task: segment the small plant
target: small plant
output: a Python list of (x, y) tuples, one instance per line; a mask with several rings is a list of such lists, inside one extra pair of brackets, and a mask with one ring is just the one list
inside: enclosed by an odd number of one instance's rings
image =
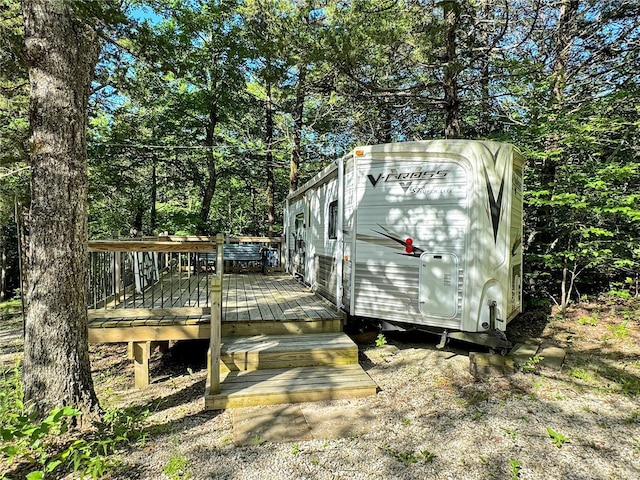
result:
[(403, 418), (402, 419), (402, 424), (405, 425), (410, 425), (411, 423), (410, 419), (409, 419), (405, 417)]
[(557, 400), (563, 401), (567, 399), (566, 395), (562, 392), (560, 390), (556, 390), (553, 394), (553, 398), (554, 398)]
[(299, 453), (299, 447), (298, 443), (295, 443), (292, 445), (291, 454), (295, 456), (296, 455)]
[(510, 471), (511, 475), (511, 480), (516, 480), (520, 478), (520, 472), (522, 468), (522, 464), (519, 460), (510, 459), (509, 462)]
[(581, 325), (587, 325), (594, 326), (594, 327), (598, 325), (597, 316), (597, 314), (594, 314), (590, 317), (582, 317), (578, 319), (578, 323)]
[(387, 341), (385, 336), (381, 333), (379, 333), (375, 341), (376, 346), (379, 347), (380, 347), (387, 344)]
[(103, 476), (107, 470), (117, 466), (118, 460), (113, 454), (125, 444), (135, 440), (144, 440), (142, 425), (149, 411), (133, 414), (123, 410), (109, 410), (104, 413), (102, 421), (95, 423), (93, 431), (81, 435), (79, 431), (70, 431), (69, 426), (73, 419), (82, 413), (72, 406), (55, 407), (43, 420), (26, 408), (23, 401), (19, 364), (11, 370), (2, 371), (0, 379), (0, 457), (10, 465), (14, 462), (20, 462), (21, 468), (29, 469), (28, 480), (37, 480), (45, 478), (60, 478), (70, 471), (79, 473), (81, 477), (88, 476), (95, 479)]
[(511, 439), (515, 441), (517, 437), (517, 430), (513, 429), (505, 429), (505, 433), (511, 437)]
[(530, 357), (520, 366), (520, 370), (525, 373), (533, 373), (537, 371), (539, 367), (540, 362), (545, 358), (539, 355), (535, 355)]
[(163, 472), (172, 480), (183, 479), (191, 479), (191, 465), (187, 458), (182, 455), (173, 454), (167, 463), (163, 468)]
[(624, 394), (632, 397), (640, 395), (640, 381), (636, 378), (631, 377), (627, 378), (622, 378), (618, 381), (621, 385), (621, 390)]
[(553, 430), (552, 428), (548, 427), (546, 428), (547, 432), (556, 446), (560, 448), (564, 445), (562, 444), (569, 442), (569, 438), (562, 434)]
[(484, 416), (483, 412), (479, 411), (476, 411), (472, 416), (472, 420), (477, 421), (481, 420)]
[(256, 434), (256, 435), (252, 437), (251, 442), (254, 446), (258, 446), (261, 445), (262, 441), (262, 440), (259, 434)]
[(407, 466), (413, 463), (417, 463), (420, 459), (425, 463), (431, 463), (435, 457), (435, 454), (426, 450), (417, 453), (409, 450), (403, 451), (396, 450), (386, 445), (379, 448), (405, 466)]
[(582, 380), (588, 382), (592, 380), (592, 376), (589, 372), (582, 368), (572, 368), (568, 370), (568, 374), (574, 377)]
[(422, 450), (418, 455), (423, 461), (425, 463), (431, 463), (435, 457), (435, 454), (426, 450)]
[(15, 314), (21, 312), (21, 300), (19, 297), (0, 303), (0, 314)]
[(633, 447), (633, 451), (635, 455), (640, 455), (640, 439), (635, 437), (632, 437), (631, 442), (632, 440)]
[(619, 325), (609, 325), (607, 328), (617, 340), (625, 340), (629, 336), (630, 330), (628, 326), (629, 321), (625, 320)]

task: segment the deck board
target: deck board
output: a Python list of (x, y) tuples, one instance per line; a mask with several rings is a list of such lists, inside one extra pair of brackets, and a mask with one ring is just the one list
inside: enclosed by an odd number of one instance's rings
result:
[(233, 371), (222, 377), (221, 392), (217, 395), (205, 394), (205, 406), (209, 409), (214, 409), (312, 401), (362, 397), (375, 394), (377, 386), (358, 364), (321, 367), (302, 367), (248, 371)]
[(260, 335), (245, 337), (223, 337), (221, 353), (221, 373), (230, 370), (248, 370), (282, 368), (321, 365), (335, 365), (356, 364), (358, 360), (358, 350), (356, 344), (347, 336), (343, 333), (318, 333), (311, 335)]
[[(278, 333), (297, 332), (299, 327), (278, 326), (279, 322), (309, 322), (312, 329), (322, 328), (321, 324), (326, 321), (327, 325), (342, 319), (342, 315), (327, 302), (288, 275), (279, 274), (267, 276), (257, 273), (224, 274), (223, 283), (223, 330), (227, 324), (226, 331), (251, 332), (251, 325), (262, 323), (267, 331)], [(140, 294), (133, 295), (118, 304), (115, 308), (90, 310), (89, 329), (116, 328), (127, 330), (139, 327), (179, 327), (183, 325), (198, 325), (210, 323), (210, 315), (176, 314), (172, 316), (166, 314), (132, 318), (131, 307), (152, 309), (197, 307), (204, 308), (210, 307), (207, 281), (211, 276), (192, 274), (188, 272), (174, 272), (165, 277), (163, 288), (155, 286), (145, 291), (144, 300)], [(126, 334), (121, 335), (105, 334), (102, 338), (123, 338)], [(193, 332), (186, 329), (184, 338), (192, 338)], [(326, 331), (334, 331), (335, 327), (331, 326)], [(257, 329), (256, 334), (265, 332)], [(180, 332), (179, 328), (171, 331)], [(94, 335), (94, 340), (101, 335)]]

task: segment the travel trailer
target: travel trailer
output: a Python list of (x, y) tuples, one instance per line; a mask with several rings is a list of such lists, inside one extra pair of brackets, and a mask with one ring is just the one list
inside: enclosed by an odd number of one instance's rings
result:
[(512, 145), (487, 141), (439, 140), (398, 143), (358, 147), (323, 170), (287, 198), (285, 215), (286, 259), (288, 270), (348, 314), (349, 322), (373, 321), (385, 328), (418, 329), (441, 333), (441, 348), (451, 337), (503, 350), (510, 346), (504, 333), (507, 325), (521, 310), (523, 182), (523, 158)]

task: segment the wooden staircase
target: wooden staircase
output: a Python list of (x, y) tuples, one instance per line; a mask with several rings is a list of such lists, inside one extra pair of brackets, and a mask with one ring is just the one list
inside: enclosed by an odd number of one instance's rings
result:
[[(205, 393), (205, 408), (210, 409), (221, 409), (228, 408), (362, 397), (376, 394), (377, 386), (358, 364), (358, 350), (356, 344), (345, 334), (330, 327), (324, 330), (314, 329), (313, 333), (241, 336), (223, 336), (220, 354), (220, 394)], [(304, 331), (300, 324), (291, 328), (290, 331)]]

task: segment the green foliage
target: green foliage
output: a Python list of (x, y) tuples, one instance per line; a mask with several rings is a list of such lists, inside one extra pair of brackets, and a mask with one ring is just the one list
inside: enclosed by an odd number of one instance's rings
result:
[(593, 380), (593, 377), (591, 373), (583, 368), (576, 367), (574, 368), (570, 368), (567, 372), (569, 375), (582, 380), (588, 382)]
[(383, 334), (379, 333), (375, 341), (376, 346), (379, 347), (380, 347), (387, 344), (387, 342), (386, 338)]
[(15, 314), (20, 313), (22, 304), (20, 298), (15, 298), (10, 300), (0, 303), (0, 314), (4, 315), (9, 314)]
[(608, 331), (612, 334), (615, 339), (622, 341), (628, 337), (631, 330), (629, 326), (629, 322), (625, 319), (621, 324), (615, 325), (608, 325), (607, 327)]
[(16, 463), (27, 464), (31, 470), (27, 478), (33, 480), (48, 478), (60, 478), (63, 471), (73, 471), (94, 479), (102, 477), (106, 471), (116, 466), (119, 460), (113, 455), (128, 443), (145, 438), (141, 428), (148, 411), (132, 415), (124, 410), (112, 410), (105, 412), (102, 421), (98, 422), (92, 431), (84, 434), (75, 430), (69, 430), (71, 420), (81, 415), (80, 411), (70, 406), (55, 408), (42, 420), (34, 413), (29, 413), (23, 402), (20, 369), (16, 366), (12, 371), (3, 371), (0, 383), (0, 452), (9, 465)]
[(28, 132), (28, 119), (29, 89), (28, 74), (22, 49), (23, 23), (20, 2), (13, 0), (5, 0), (0, 11), (0, 157), (0, 166), (13, 166), (17, 162), (23, 162), (26, 158), (26, 143)]
[(511, 439), (515, 441), (517, 437), (517, 430), (511, 429), (505, 429), (505, 433), (511, 437)]
[(520, 370), (525, 373), (532, 373), (536, 372), (539, 368), (539, 364), (545, 357), (539, 355), (535, 355), (530, 357), (520, 366)]
[[(300, 178), (301, 182), (356, 144), (443, 137), (445, 113), (455, 109), (463, 138), (489, 138), (515, 143), (525, 155), (525, 286), (536, 298), (551, 298), (565, 308), (574, 297), (607, 292), (624, 299), (638, 295), (640, 262), (640, 171), (638, 155), (640, 89), (637, 81), (639, 24), (633, 9), (616, 9), (611, 2), (596, 0), (579, 9), (566, 25), (559, 24), (561, 2), (531, 11), (529, 2), (508, 11), (499, 3), (486, 8), (479, 2), (381, 2), (370, 0), (325, 3), (281, 1), (160, 2), (143, 0), (135, 3), (153, 14), (142, 19), (112, 2), (96, 2), (82, 8), (114, 42), (105, 44), (96, 73), (96, 90), (91, 99), (89, 143), (90, 175), (90, 233), (93, 238), (128, 236), (134, 232), (266, 234), (268, 190), (273, 188), (276, 208), (275, 230), (281, 231), (281, 206), (289, 188), (289, 163), (297, 134), (301, 153)], [(7, 0), (0, 22), (0, 164), (10, 165), (26, 156), (28, 81), (22, 50), (20, 2)], [(7, 223), (12, 216), (14, 194), (28, 204), (28, 171), (0, 184), (0, 221)], [(273, 138), (266, 138), (265, 114), (268, 96), (273, 109)], [(562, 61), (563, 52), (580, 62)], [(276, 177), (267, 182), (267, 170)]]
[(580, 317), (577, 322), (581, 325), (587, 325), (594, 326), (594, 327), (598, 325), (598, 314), (597, 312), (588, 317)]
[(511, 480), (516, 480), (520, 478), (520, 473), (522, 469), (522, 462), (518, 461), (519, 460), (510, 459), (509, 462), (509, 466), (510, 470)]
[(419, 452), (415, 452), (410, 450), (401, 451), (392, 448), (386, 444), (379, 448), (400, 463), (402, 463), (405, 467), (422, 460), (423, 463), (431, 463), (435, 458), (435, 454), (427, 450), (423, 450)]
[(565, 443), (569, 442), (569, 438), (562, 434), (553, 430), (552, 428), (548, 427), (546, 429), (549, 436), (552, 440), (555, 445), (559, 448), (561, 448)]
[(191, 464), (187, 458), (182, 455), (174, 454), (162, 468), (163, 472), (172, 480), (177, 480), (179, 479), (188, 480), (192, 478), (191, 470), (192, 471)]

